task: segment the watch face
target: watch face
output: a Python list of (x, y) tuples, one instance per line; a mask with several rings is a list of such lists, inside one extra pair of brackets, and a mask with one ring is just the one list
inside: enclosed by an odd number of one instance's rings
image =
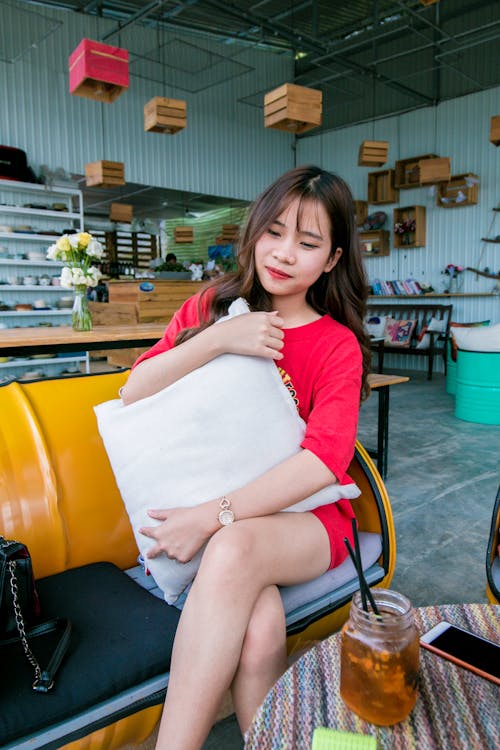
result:
[(225, 509), (221, 511), (218, 516), (219, 520), (222, 525), (228, 525), (234, 522), (234, 513), (230, 510)]

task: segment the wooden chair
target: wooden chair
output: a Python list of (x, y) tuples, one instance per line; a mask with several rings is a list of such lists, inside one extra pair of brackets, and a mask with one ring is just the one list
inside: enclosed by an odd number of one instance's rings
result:
[[(74, 624), (70, 648), (58, 674), (53, 693), (45, 696), (31, 691), (31, 668), (20, 649), (2, 647), (2, 662), (10, 684), (0, 699), (0, 745), (4, 750), (63, 747), (73, 750), (111, 750), (144, 741), (157, 724), (168, 683), (171, 649), (180, 612), (131, 580), (137, 569), (137, 546), (99, 434), (92, 406), (117, 397), (118, 389), (126, 381), (127, 371), (26, 382), (10, 382), (0, 387), (0, 531), (5, 537), (26, 542), (31, 554), (44, 618), (56, 616), (69, 617)], [(291, 652), (338, 629), (346, 619), (352, 594), (359, 586), (350, 560), (316, 580), (302, 586), (282, 589)], [(385, 487), (368, 453), (358, 443), (350, 474), (363, 492), (354, 504), (359, 523), (366, 575), (371, 585), (389, 587), (395, 564), (395, 538), (392, 512)], [(31, 644), (36, 653), (43, 648), (43, 642)]]

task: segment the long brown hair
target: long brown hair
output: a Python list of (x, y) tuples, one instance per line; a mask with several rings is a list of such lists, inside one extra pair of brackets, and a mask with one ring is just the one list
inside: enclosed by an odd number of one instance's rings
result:
[(185, 330), (179, 334), (176, 343), (180, 343), (213, 323), (225, 314), (231, 302), (240, 296), (246, 299), (252, 310), (269, 311), (273, 310), (271, 297), (261, 285), (255, 270), (254, 253), (256, 242), (293, 200), (312, 201), (323, 205), (330, 220), (332, 254), (338, 246), (343, 250), (337, 265), (329, 273), (323, 273), (307, 291), (306, 298), (311, 307), (321, 315), (327, 314), (353, 331), (361, 347), (363, 363), (361, 397), (365, 399), (369, 392), (367, 377), (371, 362), (370, 344), (362, 322), (365, 316), (368, 287), (360, 252), (354, 216), (354, 204), (350, 189), (341, 178), (316, 166), (307, 165), (295, 168), (285, 173), (260, 194), (252, 205), (241, 240), (237, 257), (238, 267), (236, 272), (219, 277), (203, 290), (200, 299), (200, 312), (203, 296), (210, 292), (211, 297), (208, 320), (198, 328)]

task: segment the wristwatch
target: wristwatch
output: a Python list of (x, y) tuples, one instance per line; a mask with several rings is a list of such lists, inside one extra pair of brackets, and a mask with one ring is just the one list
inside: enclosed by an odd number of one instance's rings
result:
[(220, 511), (218, 514), (218, 519), (222, 526), (230, 525), (235, 521), (234, 514), (231, 508), (231, 503), (230, 499), (225, 496), (221, 496), (219, 503)]

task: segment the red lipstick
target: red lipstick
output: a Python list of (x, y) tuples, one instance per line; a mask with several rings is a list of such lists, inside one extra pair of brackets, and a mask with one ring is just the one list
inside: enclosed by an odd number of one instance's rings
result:
[(291, 278), (292, 277), (288, 274), (276, 268), (266, 266), (266, 269), (270, 276), (273, 278), (282, 280)]

